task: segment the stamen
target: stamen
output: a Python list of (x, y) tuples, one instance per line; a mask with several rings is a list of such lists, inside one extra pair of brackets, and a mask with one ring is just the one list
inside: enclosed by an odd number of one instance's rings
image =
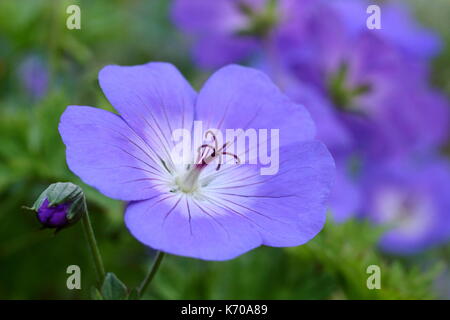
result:
[(209, 130), (208, 131), (207, 130), (205, 134), (205, 138), (208, 138), (209, 133), (211, 136), (212, 134), (213, 141), (214, 139), (215, 146), (215, 150), (219, 149), (218, 148), (218, 144), (217, 139), (213, 131)]
[[(197, 161), (197, 167), (202, 168), (218, 158), (219, 162), (216, 168), (216, 171), (220, 170), (221, 164), (222, 155), (226, 155), (230, 156), (234, 158), (236, 162), (236, 164), (240, 164), (241, 162), (240, 158), (235, 154), (226, 151), (226, 148), (229, 144), (229, 142), (223, 144), (222, 148), (219, 149), (218, 145), (218, 141), (216, 136), (213, 131), (209, 130), (204, 134), (206, 139), (210, 134), (214, 142), (214, 146), (208, 144), (204, 144), (200, 146), (197, 150), (198, 154)], [(205, 156), (205, 152), (206, 148), (212, 150), (212, 154)]]
[[(212, 157), (214, 159), (216, 155), (215, 156), (216, 151), (215, 148), (210, 145), (204, 144), (197, 149), (198, 155), (196, 163), (197, 164), (202, 166), (206, 166), (208, 163), (204, 160), (207, 159), (208, 159)], [(205, 157), (204, 156), (204, 150), (206, 150), (207, 149), (211, 149), (212, 151), (211, 156)], [(200, 151), (201, 150), (203, 151)]]
[(235, 154), (228, 152), (222, 152), (222, 155), (227, 155), (231, 156), (235, 159), (236, 163), (236, 164), (240, 164), (241, 162), (240, 158)]
[(214, 146), (210, 144), (203, 144), (197, 148), (197, 154), (198, 152), (197, 160), (192, 168), (188, 166), (186, 171), (183, 175), (176, 178), (176, 183), (179, 189), (172, 189), (171, 192), (175, 192), (179, 190), (185, 193), (194, 193), (199, 187), (198, 181), (203, 168), (204, 168), (213, 161), (219, 159), (218, 163), (215, 170), (217, 171), (221, 168), (222, 162), (222, 157), (227, 155), (233, 157), (238, 165), (241, 163), (240, 158), (235, 154), (226, 151), (227, 146), (231, 143), (226, 143), (219, 149), (217, 138), (212, 131), (208, 130), (205, 134), (206, 139), (210, 134), (214, 142)]

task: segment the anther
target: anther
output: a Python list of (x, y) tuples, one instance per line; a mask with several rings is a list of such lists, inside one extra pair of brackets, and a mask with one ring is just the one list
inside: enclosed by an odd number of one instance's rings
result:
[[(208, 138), (209, 135), (211, 135), (214, 142), (214, 146), (207, 144), (203, 144), (197, 149), (198, 155), (197, 159), (198, 167), (202, 168), (219, 157), (219, 162), (216, 168), (216, 171), (220, 170), (221, 164), (222, 155), (226, 155), (230, 156), (234, 158), (237, 164), (241, 164), (240, 158), (235, 154), (225, 151), (229, 143), (225, 143), (219, 150), (217, 138), (212, 130), (208, 130), (205, 134), (205, 138)], [(207, 149), (213, 150), (211, 154), (206, 156), (204, 152)]]

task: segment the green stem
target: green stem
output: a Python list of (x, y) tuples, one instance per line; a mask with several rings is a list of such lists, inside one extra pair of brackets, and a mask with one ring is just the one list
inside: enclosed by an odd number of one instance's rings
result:
[(155, 275), (161, 263), (164, 256), (164, 252), (158, 251), (156, 255), (155, 259), (148, 273), (144, 279), (139, 287), (138, 292), (139, 297), (141, 297), (143, 293), (151, 282)]
[(100, 285), (102, 283), (105, 276), (105, 272), (102, 259), (98, 248), (97, 243), (92, 226), (88, 212), (86, 211), (82, 218), (82, 223), (85, 235), (93, 258), (98, 279)]

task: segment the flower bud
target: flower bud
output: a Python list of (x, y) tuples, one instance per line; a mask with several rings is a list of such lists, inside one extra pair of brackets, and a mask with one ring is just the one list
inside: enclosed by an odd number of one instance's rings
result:
[(42, 193), (30, 209), (37, 212), (37, 218), (44, 228), (54, 228), (58, 231), (75, 223), (79, 220), (86, 211), (86, 206), (84, 194), (81, 188), (71, 183), (63, 183), (59, 182), (51, 185)]

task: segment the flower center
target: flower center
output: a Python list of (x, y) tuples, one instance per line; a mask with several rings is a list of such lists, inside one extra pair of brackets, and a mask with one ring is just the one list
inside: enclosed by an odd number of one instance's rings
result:
[(231, 143), (228, 142), (219, 147), (216, 135), (209, 129), (205, 134), (206, 139), (211, 136), (214, 144), (202, 144), (197, 150), (197, 157), (196, 162), (192, 165), (188, 165), (185, 173), (181, 176), (177, 177), (175, 181), (180, 191), (187, 193), (194, 193), (202, 186), (199, 182), (201, 172), (211, 163), (217, 160), (217, 165), (215, 170), (217, 171), (221, 168), (223, 156), (230, 156), (234, 158), (237, 164), (241, 164), (240, 158), (235, 154), (226, 151), (227, 146)]
[(260, 10), (256, 10), (250, 5), (244, 2), (238, 2), (238, 8), (242, 14), (244, 14), (248, 19), (248, 26), (245, 28), (237, 31), (237, 34), (243, 36), (256, 36), (262, 38), (268, 35), (269, 33), (277, 23), (279, 19), (277, 10), (278, 8), (278, 0), (266, 0), (264, 7)]
[(370, 84), (362, 84), (351, 87), (348, 83), (348, 65), (342, 64), (336, 73), (333, 75), (331, 77), (328, 84), (328, 90), (332, 100), (336, 106), (340, 109), (344, 111), (350, 111), (357, 112), (357, 106), (354, 105), (355, 99), (371, 91), (371, 87)]

